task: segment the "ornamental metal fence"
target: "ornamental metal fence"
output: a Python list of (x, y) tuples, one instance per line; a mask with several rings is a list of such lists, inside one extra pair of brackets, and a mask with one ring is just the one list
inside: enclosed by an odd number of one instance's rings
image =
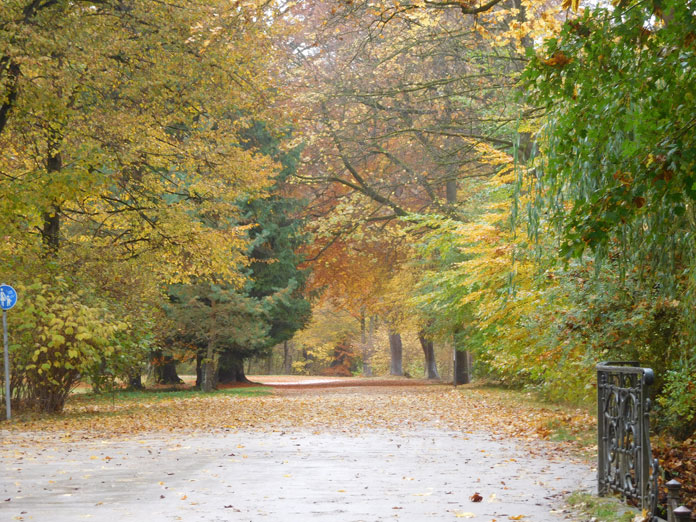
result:
[[(598, 417), (598, 495), (605, 495), (611, 491), (618, 493), (633, 501), (648, 514), (648, 520), (655, 522), (662, 520), (656, 516), (658, 496), (658, 482), (659, 468), (657, 459), (653, 458), (650, 442), (649, 421), (651, 402), (648, 392), (649, 387), (654, 381), (653, 369), (639, 367), (637, 362), (605, 362), (597, 365)], [(691, 512), (683, 506), (679, 506), (679, 483), (671, 480), (667, 485), (669, 492), (667, 506), (668, 522), (691, 520)]]

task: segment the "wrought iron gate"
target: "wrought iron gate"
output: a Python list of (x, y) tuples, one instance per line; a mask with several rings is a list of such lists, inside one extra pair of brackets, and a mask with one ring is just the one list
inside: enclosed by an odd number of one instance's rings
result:
[(605, 494), (610, 490), (617, 492), (629, 499), (634, 500), (653, 517), (656, 511), (658, 490), (657, 486), (658, 464), (652, 457), (649, 435), (649, 415), (651, 404), (648, 394), (648, 387), (655, 381), (652, 369), (639, 367), (637, 362), (607, 362), (597, 365), (598, 391), (598, 473), (599, 495)]

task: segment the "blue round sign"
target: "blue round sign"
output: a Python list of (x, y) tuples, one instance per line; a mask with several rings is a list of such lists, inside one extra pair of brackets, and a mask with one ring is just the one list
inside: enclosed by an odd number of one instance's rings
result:
[(17, 294), (13, 287), (6, 285), (0, 285), (0, 309), (4, 310), (8, 310), (12, 308), (16, 304), (17, 300)]

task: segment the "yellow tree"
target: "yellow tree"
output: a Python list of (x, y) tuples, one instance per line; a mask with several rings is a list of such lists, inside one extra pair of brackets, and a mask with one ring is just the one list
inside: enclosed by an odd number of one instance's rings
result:
[(266, 158), (239, 146), (238, 131), (248, 126), (249, 118), (268, 102), (270, 41), (262, 9), (250, 2), (241, 6), (224, 2), (194, 2), (158, 4), (134, 0), (125, 2), (16, 2), (4, 6), (0, 23), (0, 57), (3, 93), (0, 126), (0, 144), (5, 152), (0, 162), (0, 189), (11, 197), (4, 198), (2, 208), (4, 234), (13, 238), (15, 250), (43, 250), (52, 255), (74, 253), (97, 260), (107, 253), (125, 258), (136, 256), (167, 280), (214, 274), (233, 279), (244, 232), (234, 226), (235, 198), (262, 187), (275, 166)]
[[(243, 281), (242, 267), (247, 261), (247, 225), (240, 226), (238, 200), (257, 197), (277, 169), (273, 161), (243, 143), (242, 134), (272, 101), (275, 17), (267, 2), (177, 1), (162, 3), (139, 0), (7, 0), (0, 12), (0, 193), (0, 236), (5, 239), (0, 247), (5, 281), (62, 278), (66, 302), (55, 300), (56, 306), (75, 306), (78, 294), (98, 310), (118, 308), (118, 315), (132, 323), (114, 333), (133, 332), (129, 339), (108, 340), (121, 347), (137, 343), (143, 349), (162, 299), (161, 284), (202, 278), (239, 284)], [(71, 325), (48, 324), (56, 336), (55, 354), (64, 354)], [(79, 368), (100, 362), (96, 350), (76, 350), (95, 357)], [(51, 292), (52, 281), (47, 287), (37, 283), (38, 292)]]

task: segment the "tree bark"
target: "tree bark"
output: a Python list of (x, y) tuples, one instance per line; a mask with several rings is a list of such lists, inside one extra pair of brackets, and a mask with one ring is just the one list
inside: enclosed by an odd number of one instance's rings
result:
[(170, 355), (163, 355), (162, 350), (158, 350), (153, 353), (154, 379), (156, 384), (182, 384), (183, 382), (179, 377), (176, 370), (176, 360)]
[[(58, 204), (54, 203), (49, 210), (43, 213), (43, 225), (41, 231), (42, 239), (48, 255), (53, 256), (57, 254), (60, 244), (60, 208)], [(46, 163), (46, 169), (48, 173), (52, 173), (59, 172), (62, 168), (62, 158), (60, 152), (52, 149), (57, 146), (52, 141), (49, 145), (49, 153)]]
[(390, 372), (391, 375), (402, 376), (404, 375), (402, 362), (403, 352), (403, 343), (399, 332), (390, 332), (389, 337), (391, 357)]
[(471, 356), (469, 351), (457, 350), (455, 346), (454, 353), (454, 357), (453, 384), (456, 386), (462, 384), (467, 384), (471, 382)]
[(244, 359), (240, 358), (232, 353), (224, 352), (219, 356), (218, 375), (218, 382), (227, 384), (232, 383), (249, 383), (250, 381), (246, 377), (244, 370)]
[(427, 379), (440, 379), (440, 376), (437, 370), (436, 361), (434, 351), (434, 344), (432, 340), (427, 338), (424, 332), (419, 332), (419, 340), (424, 353), (425, 361), (425, 373)]
[(456, 204), (457, 200), (457, 180), (448, 180), (446, 183), (446, 201), (452, 205)]
[(272, 374), (273, 366), (273, 353), (271, 352), (268, 356), (266, 360), (266, 372), (267, 376)]
[(9, 113), (14, 106), (17, 98), (20, 73), (20, 66), (8, 57), (6, 56), (0, 58), (0, 68), (5, 74), (5, 88), (3, 94), (3, 100), (0, 104), (0, 135), (1, 135), (9, 119)]
[[(457, 342), (456, 339), (457, 336), (455, 331), (454, 336), (453, 372), (453, 383), (455, 386), (461, 384), (468, 384), (470, 381), (470, 376), (471, 372), (470, 368), (471, 354), (467, 351), (459, 351), (456, 347)], [(456, 181), (451, 181), (447, 183), (446, 193), (447, 195), (447, 200), (449, 204), (455, 204), (457, 199), (457, 186)]]
[(364, 308), (361, 311), (361, 331), (362, 365), (362, 374), (366, 377), (372, 376), (372, 369), (370, 363), (372, 352), (372, 337), (374, 325), (373, 321), (370, 319), (370, 333), (367, 332), (367, 320)]
[(128, 389), (133, 390), (143, 390), (144, 388), (141, 375), (140, 368), (129, 375), (128, 384)]
[(212, 341), (209, 341), (206, 351), (205, 357), (202, 361), (201, 370), (201, 385), (200, 387), (201, 391), (208, 393), (213, 391), (215, 388), (215, 375), (214, 352)]
[(367, 346), (366, 346), (368, 358), (367, 361), (367, 369), (364, 368), (366, 376), (373, 376), (373, 370), (370, 361), (375, 352), (374, 341), (375, 335), (375, 331), (377, 327), (377, 319), (375, 316), (371, 316), (369, 320), (369, 325), (367, 335)]
[(286, 339), (283, 344), (283, 348), (284, 352), (283, 368), (284, 374), (289, 375), (291, 372), (291, 361), (289, 345)]

